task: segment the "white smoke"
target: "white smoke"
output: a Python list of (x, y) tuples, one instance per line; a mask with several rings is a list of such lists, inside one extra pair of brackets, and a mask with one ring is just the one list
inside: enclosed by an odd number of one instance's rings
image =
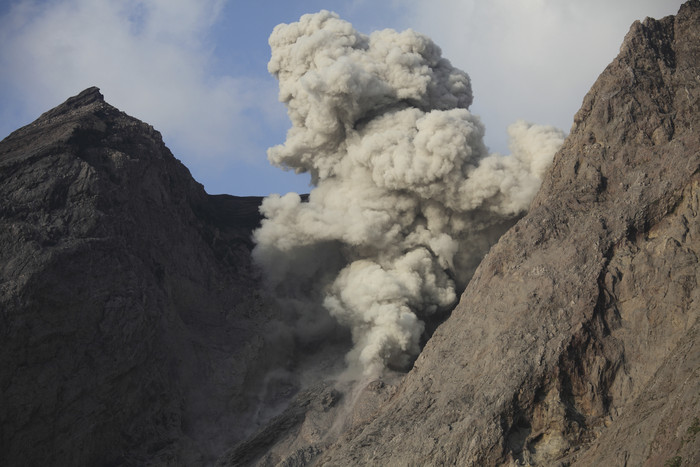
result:
[(271, 163), (298, 172), (310, 172), (314, 186), (306, 202), (298, 194), (272, 195), (265, 199), (260, 210), (266, 216), (255, 235), (256, 247), (254, 255), (279, 297), (295, 304), (295, 310), (317, 310), (319, 304), (352, 332), (353, 348), (347, 357), (351, 371), (374, 377), (388, 367), (404, 368), (419, 351), (425, 320), (450, 310), (488, 248), (528, 207), (565, 135), (558, 129), (518, 122), (509, 128), (512, 156), (490, 155), (483, 142), (484, 129), (479, 119), (467, 110), (473, 99), (468, 74), (452, 67), (429, 38), (413, 31), (384, 30), (363, 36), (330, 11), (302, 16), (298, 23), (277, 25), (270, 38), (272, 54), (268, 70), (279, 79), (280, 98), (287, 106), (292, 125), (285, 143), (267, 151)]

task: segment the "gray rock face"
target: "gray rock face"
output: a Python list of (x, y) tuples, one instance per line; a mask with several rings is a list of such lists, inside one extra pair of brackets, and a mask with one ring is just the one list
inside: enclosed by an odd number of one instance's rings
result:
[(195, 465), (207, 461), (240, 438), (256, 416), (258, 396), (247, 392), (263, 377), (248, 362), (254, 359), (260, 368), (273, 358), (260, 331), (271, 309), (260, 299), (257, 277), (250, 264), (251, 231), (259, 223), (259, 199), (207, 195), (182, 164), (174, 158), (154, 129), (105, 103), (97, 88), (91, 88), (41, 116), (37, 121), (13, 133), (0, 143), (0, 332), (0, 465), (141, 465), (147, 462)]
[(668, 461), (690, 466), (700, 464), (700, 439), (697, 435), (700, 410), (700, 372), (698, 260), (700, 253), (700, 80), (700, 1), (687, 2), (675, 17), (634, 23), (617, 57), (605, 70), (590, 91), (528, 215), (502, 237), (481, 264), (452, 316), (437, 330), (393, 396), (370, 421), (352, 428), (314, 459), (318, 465), (659, 465)]

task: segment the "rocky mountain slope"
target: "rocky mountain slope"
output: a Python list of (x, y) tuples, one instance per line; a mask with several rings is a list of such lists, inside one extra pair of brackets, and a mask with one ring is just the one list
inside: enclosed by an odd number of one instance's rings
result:
[(371, 382), (337, 402), (338, 409), (312, 401), (332, 400), (327, 393), (303, 394), (287, 413), (273, 420), (266, 429), (222, 458), (222, 465), (475, 465), (697, 465), (700, 461), (700, 374), (698, 260), (700, 252), (700, 132), (700, 1), (687, 2), (676, 17), (634, 23), (617, 56), (592, 87), (528, 214), (503, 236), (484, 259), (450, 318), (437, 329), (408, 374)]
[(0, 342), (0, 465), (141, 465), (148, 460), (194, 465), (221, 451), (223, 445), (236, 442), (255, 416), (258, 395), (245, 393), (259, 376), (245, 361), (256, 358), (264, 367), (264, 342), (260, 328), (267, 315), (250, 262), (251, 231), (259, 222), (259, 199), (208, 195), (164, 145), (158, 131), (106, 104), (97, 88), (91, 88), (41, 116), (37, 121), (9, 135), (0, 145)]
[(616, 59), (608, 66), (586, 96), (572, 128), (527, 216), (504, 235), (482, 262), (452, 316), (437, 330), (410, 371), (376, 413), (318, 451), (317, 465), (665, 465), (699, 465), (700, 439), (697, 435), (700, 412), (700, 299), (698, 258), (700, 250), (700, 1), (689, 1), (675, 17), (634, 23)]
[(318, 380), (301, 390), (292, 375), (301, 350), (279, 328), (274, 304), (266, 300), (250, 258), (252, 230), (259, 224), (258, 199), (208, 195), (164, 145), (158, 131), (106, 104), (96, 87), (86, 90), (0, 142), (0, 400), (0, 465), (602, 465), (700, 465), (700, 373), (698, 259), (700, 248), (700, 0), (690, 0), (675, 17), (634, 23), (615, 59), (592, 87), (528, 214), (509, 230), (484, 258), (451, 316), (434, 331), (409, 373), (386, 373), (381, 379), (357, 384)]

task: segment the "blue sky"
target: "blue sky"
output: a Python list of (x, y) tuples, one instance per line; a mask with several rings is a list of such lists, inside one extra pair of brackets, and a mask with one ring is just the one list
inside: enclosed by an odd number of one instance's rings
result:
[(283, 142), (289, 124), (283, 105), (276, 101), (277, 85), (265, 68), (270, 54), (267, 39), (275, 24), (294, 22), (303, 14), (326, 9), (334, 11), (364, 34), (382, 28), (413, 29), (429, 36), (442, 48), (444, 56), (471, 76), (475, 99), (471, 111), (481, 117), (487, 128), (486, 142), (493, 151), (507, 153), (506, 126), (520, 118), (536, 123), (551, 124), (568, 131), (582, 99), (601, 71), (615, 56), (632, 21), (649, 16), (658, 18), (677, 12), (682, 0), (452, 0), (334, 0), (257, 0), (4, 0), (0, 5), (0, 138), (35, 119), (43, 112), (92, 85), (100, 87), (108, 103), (151, 124), (162, 133), (166, 144), (209, 192), (245, 195), (309, 191), (307, 176), (284, 172), (267, 163), (266, 148)]

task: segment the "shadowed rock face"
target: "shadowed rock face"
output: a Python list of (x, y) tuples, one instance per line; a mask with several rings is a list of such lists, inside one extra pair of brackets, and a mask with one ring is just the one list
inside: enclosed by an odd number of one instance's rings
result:
[(250, 264), (251, 231), (259, 222), (259, 199), (208, 195), (164, 145), (158, 131), (106, 104), (97, 88), (91, 88), (41, 116), (37, 121), (15, 132), (0, 143), (0, 308), (2, 315), (0, 358), (0, 465), (103, 465), (173, 460), (186, 464), (200, 462), (234, 441), (249, 427), (257, 401), (246, 389), (258, 377), (246, 362), (257, 358), (265, 345), (259, 329), (269, 316), (257, 290), (258, 281)]

